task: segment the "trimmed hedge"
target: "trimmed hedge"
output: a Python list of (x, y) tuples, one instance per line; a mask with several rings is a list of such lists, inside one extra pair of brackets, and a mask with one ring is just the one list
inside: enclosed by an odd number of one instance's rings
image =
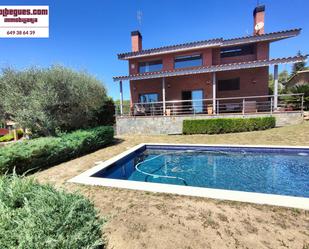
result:
[(82, 248), (95, 249), (102, 248), (104, 244), (101, 229), (106, 220), (99, 217), (92, 203), (84, 197), (75, 193), (67, 193), (62, 190), (57, 190), (49, 185), (42, 185), (38, 183), (31, 178), (21, 178), (14, 175), (5, 175), (0, 177), (0, 248), (6, 248), (10, 249), (17, 248), (47, 248), (51, 249), (64, 248)]
[(21, 142), (0, 148), (0, 174), (8, 173), (12, 173), (15, 167), (16, 174), (22, 174), (30, 170), (36, 170), (57, 164), (96, 150), (110, 144), (113, 140), (114, 132), (112, 127), (108, 126), (103, 126), (86, 130), (78, 130), (71, 133), (65, 134), (58, 137), (44, 137)]
[(267, 129), (274, 128), (276, 122), (275, 117), (262, 117), (260, 118), (224, 118), (206, 119), (184, 120), (183, 123), (183, 134), (219, 134), (224, 133), (245, 132), (250, 131), (263, 130)]

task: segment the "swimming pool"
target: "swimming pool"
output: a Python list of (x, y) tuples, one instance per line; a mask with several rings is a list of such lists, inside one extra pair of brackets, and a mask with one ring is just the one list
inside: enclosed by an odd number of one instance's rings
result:
[(136, 189), (209, 197), (223, 199), (236, 200), (267, 204), (309, 208), (309, 147), (284, 147), (213, 145), (180, 145), (158, 144), (142, 144), (114, 158), (103, 163), (72, 179), (72, 181), (80, 183)]

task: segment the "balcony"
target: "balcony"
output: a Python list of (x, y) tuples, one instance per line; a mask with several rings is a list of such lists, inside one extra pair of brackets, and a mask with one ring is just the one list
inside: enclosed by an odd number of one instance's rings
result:
[(239, 114), (243, 115), (256, 114), (269, 114), (287, 112), (299, 112), (303, 113), (304, 107), (304, 94), (283, 94), (281, 95), (245, 96), (243, 97), (217, 98), (213, 102), (213, 98), (209, 99), (185, 100), (181, 100), (139, 103), (135, 103), (128, 105), (116, 106), (116, 110), (115, 112), (117, 117), (133, 117), (142, 116), (146, 117), (157, 116), (179, 116), (210, 115), (214, 116)]

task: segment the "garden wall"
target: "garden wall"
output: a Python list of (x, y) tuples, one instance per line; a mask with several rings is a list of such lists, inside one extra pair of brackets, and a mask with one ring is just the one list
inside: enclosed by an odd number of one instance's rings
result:
[[(246, 118), (253, 117), (260, 117), (271, 116), (270, 114), (247, 114), (244, 116), (240, 114), (227, 114), (229, 115), (211, 116), (207, 115), (175, 116), (162, 116), (128, 117), (116, 117), (116, 129), (117, 135), (132, 134), (146, 134), (150, 135), (167, 134), (182, 134), (182, 128), (183, 120), (190, 119), (196, 119), (219, 118), (238, 118), (242, 117)], [(276, 117), (276, 127), (291, 125), (296, 124), (300, 124), (303, 120), (303, 116), (301, 112), (288, 112), (283, 113), (274, 113), (271, 115)]]

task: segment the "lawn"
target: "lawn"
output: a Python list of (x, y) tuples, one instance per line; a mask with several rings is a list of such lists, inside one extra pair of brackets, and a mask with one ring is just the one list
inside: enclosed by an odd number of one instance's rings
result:
[(108, 217), (108, 221), (105, 230), (108, 242), (107, 248), (113, 249), (124, 248), (128, 249), (139, 248), (193, 248), (290, 248), (309, 249), (309, 211), (215, 200), (211, 199), (151, 193), (147, 192), (101, 187), (83, 186), (65, 182), (69, 179), (94, 166), (96, 162), (106, 160), (140, 143), (152, 142), (173, 143), (237, 144), (293, 145), (309, 146), (309, 122), (300, 125), (278, 128), (270, 130), (245, 133), (216, 135), (160, 136), (124, 136), (118, 137), (115, 143), (111, 146), (87, 155), (56, 166), (35, 174), (36, 178), (41, 182), (47, 182), (59, 187), (63, 187), (71, 191), (78, 190), (93, 201), (101, 214)]

